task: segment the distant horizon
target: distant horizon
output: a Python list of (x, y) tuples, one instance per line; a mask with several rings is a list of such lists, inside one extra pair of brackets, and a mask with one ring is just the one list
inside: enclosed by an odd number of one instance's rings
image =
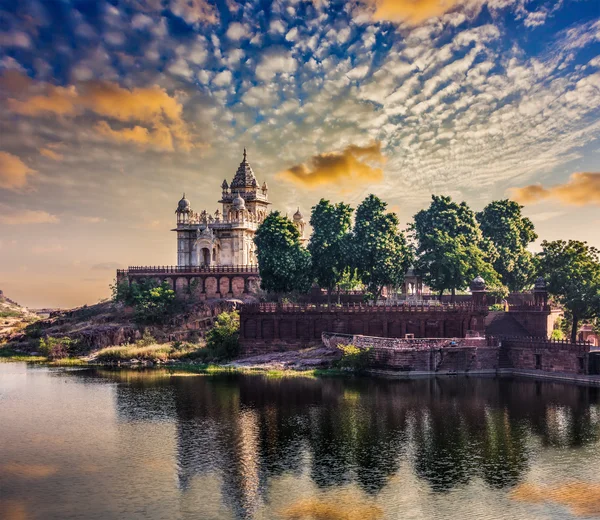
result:
[(4, 3), (0, 15), (5, 22), (0, 32), (0, 268), (0, 287), (8, 297), (28, 307), (72, 307), (108, 298), (116, 269), (136, 265), (175, 265), (174, 211), (184, 191), (195, 211), (217, 209), (222, 180), (232, 180), (245, 148), (259, 183), (268, 182), (271, 207), (291, 216), (299, 206), (306, 219), (321, 197), (356, 205), (370, 192), (380, 196), (405, 226), (417, 211), (427, 206), (432, 193), (467, 202), (476, 212), (493, 200), (511, 198), (525, 205), (524, 214), (531, 219), (541, 240), (576, 239), (600, 248), (600, 15), (596, 1), (459, 0), (416, 3), (411, 0), (291, 0), (282, 2), (187, 0), (129, 0), (46, 4), (37, 0)]

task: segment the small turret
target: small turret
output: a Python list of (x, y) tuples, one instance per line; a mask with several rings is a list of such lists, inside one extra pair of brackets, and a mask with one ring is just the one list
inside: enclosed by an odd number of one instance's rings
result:
[(184, 223), (188, 223), (191, 212), (191, 205), (188, 199), (186, 197), (184, 192), (182, 198), (178, 203), (178, 206), (175, 212), (177, 215), (177, 224)]
[(470, 286), (472, 297), (473, 304), (476, 306), (484, 306), (486, 303), (486, 284), (484, 279), (479, 275), (471, 282)]

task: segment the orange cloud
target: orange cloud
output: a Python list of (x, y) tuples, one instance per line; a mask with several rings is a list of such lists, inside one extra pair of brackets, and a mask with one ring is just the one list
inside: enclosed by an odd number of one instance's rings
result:
[(63, 155), (49, 148), (44, 148), (40, 149), (40, 154), (55, 161), (61, 161), (64, 157)]
[(59, 218), (55, 215), (53, 215), (45, 211), (35, 210), (25, 210), (23, 211), (10, 214), (0, 215), (0, 223), (8, 225), (38, 224), (51, 223), (59, 223)]
[(375, 7), (375, 11), (372, 17), (376, 20), (384, 20), (398, 22), (405, 22), (411, 25), (417, 25), (425, 21), (430, 18), (441, 16), (455, 7), (466, 2), (463, 0), (364, 0), (366, 4)]
[(547, 188), (539, 184), (530, 185), (523, 187), (510, 189), (511, 196), (520, 203), (535, 203), (547, 199), (554, 199), (558, 200), (564, 204), (580, 206), (588, 204), (600, 204), (600, 173), (573, 173), (567, 182), (563, 184), (554, 185)]
[(18, 157), (7, 152), (0, 151), (0, 188), (15, 190), (25, 186), (29, 176), (34, 174), (37, 172), (30, 168)]
[(124, 128), (119, 130), (115, 130), (110, 127), (106, 121), (100, 121), (95, 128), (101, 134), (111, 138), (116, 141), (125, 142), (131, 142), (143, 146), (151, 144), (162, 150), (169, 151), (174, 151), (173, 137), (170, 131), (166, 127), (162, 126), (151, 131), (144, 127), (138, 126), (131, 128)]
[[(176, 144), (177, 148), (188, 151), (193, 147), (191, 131), (183, 118), (183, 107), (177, 96), (170, 96), (167, 91), (157, 86), (128, 89), (109, 82), (89, 82), (78, 88), (74, 86), (60, 87), (47, 84), (39, 84), (34, 87), (42, 92), (29, 97), (9, 98), (7, 102), (9, 109), (18, 114), (29, 116), (52, 114), (60, 116), (73, 116), (81, 114), (87, 110), (106, 118), (125, 124), (138, 123), (131, 127), (115, 129), (104, 120), (95, 126), (101, 134), (117, 141), (156, 146), (164, 150), (174, 150)], [(18, 82), (17, 78), (12, 77), (2, 83), (6, 88), (11, 89)]]
[(313, 187), (325, 184), (331, 184), (343, 182), (351, 187), (355, 184), (370, 182), (380, 182), (383, 178), (383, 170), (379, 167), (372, 166), (373, 163), (382, 165), (386, 160), (381, 151), (381, 142), (376, 142), (371, 145), (363, 147), (355, 145), (350, 145), (340, 152), (328, 152), (311, 157), (308, 161), (291, 167), (279, 173), (281, 177), (304, 186)]

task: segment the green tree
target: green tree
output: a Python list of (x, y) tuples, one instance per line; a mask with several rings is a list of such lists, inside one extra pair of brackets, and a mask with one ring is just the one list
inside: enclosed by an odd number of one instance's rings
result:
[(180, 308), (175, 292), (168, 281), (164, 280), (161, 284), (152, 279), (148, 279), (139, 281), (130, 285), (125, 281), (112, 285), (113, 301), (135, 307), (135, 316), (137, 321), (147, 323), (164, 323), (170, 319)]
[(464, 290), (477, 275), (481, 275), (486, 281), (488, 288), (498, 290), (501, 284), (492, 264), (497, 255), (493, 243), (484, 239), (474, 214), (465, 202), (458, 204), (449, 197), (433, 195), (430, 207), (419, 212), (415, 215), (412, 227), (417, 244), (417, 257), (414, 268), (427, 285), (439, 293), (440, 300), (445, 290), (451, 290), (453, 298), (457, 290)]
[(520, 291), (532, 283), (535, 273), (535, 267), (532, 253), (527, 250), (527, 246), (537, 239), (533, 223), (521, 214), (522, 206), (516, 202), (506, 199), (491, 202), (481, 212), (477, 213), (476, 218), (480, 225), (483, 236), (492, 242), (498, 254), (492, 264), (504, 284), (512, 291)]
[(542, 244), (542, 252), (538, 254), (539, 270), (539, 275), (546, 279), (548, 292), (555, 297), (558, 302), (565, 307), (571, 320), (571, 330), (570, 335), (572, 343), (576, 341), (579, 324), (582, 320), (591, 320), (600, 316), (600, 270), (599, 251), (585, 242), (571, 240), (567, 242), (560, 240), (549, 242), (545, 240)]
[(268, 215), (258, 228), (254, 240), (257, 247), (258, 262), (262, 288), (267, 291), (277, 293), (285, 293), (296, 291), (305, 292), (309, 290), (312, 282), (311, 275), (311, 263), (310, 254), (301, 244), (299, 231), (289, 219), (276, 211)]
[(348, 205), (341, 202), (337, 204), (331, 204), (329, 200), (321, 199), (317, 205), (312, 208), (310, 223), (313, 230), (308, 246), (311, 257), (313, 274), (319, 286), (327, 290), (329, 304), (331, 304), (331, 296), (333, 289), (343, 281), (349, 267), (348, 257), (347, 253), (349, 242), (353, 209)]
[(399, 229), (399, 222), (397, 216), (393, 213), (386, 213), (387, 204), (374, 195), (370, 195), (357, 207), (355, 222), (351, 240), (350, 257), (359, 277), (373, 297), (376, 302), (380, 296), (384, 286), (396, 287), (402, 284), (405, 274), (413, 260), (413, 250), (407, 243), (405, 235)]
[(233, 359), (239, 355), (239, 315), (236, 311), (219, 313), (214, 325), (206, 334), (206, 350), (208, 355), (214, 359), (225, 360)]

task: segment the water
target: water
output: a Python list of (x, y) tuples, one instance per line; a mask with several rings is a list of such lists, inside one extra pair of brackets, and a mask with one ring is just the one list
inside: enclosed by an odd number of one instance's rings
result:
[(297, 378), (271, 379), (261, 376), (172, 376), (162, 371), (121, 371), (45, 368), (0, 363), (0, 516), (1, 520), (58, 519), (299, 519), (337, 520), (414, 519), (560, 519), (600, 516), (600, 397), (598, 389), (527, 380), (451, 378), (404, 381), (330, 378), (320, 379)]

